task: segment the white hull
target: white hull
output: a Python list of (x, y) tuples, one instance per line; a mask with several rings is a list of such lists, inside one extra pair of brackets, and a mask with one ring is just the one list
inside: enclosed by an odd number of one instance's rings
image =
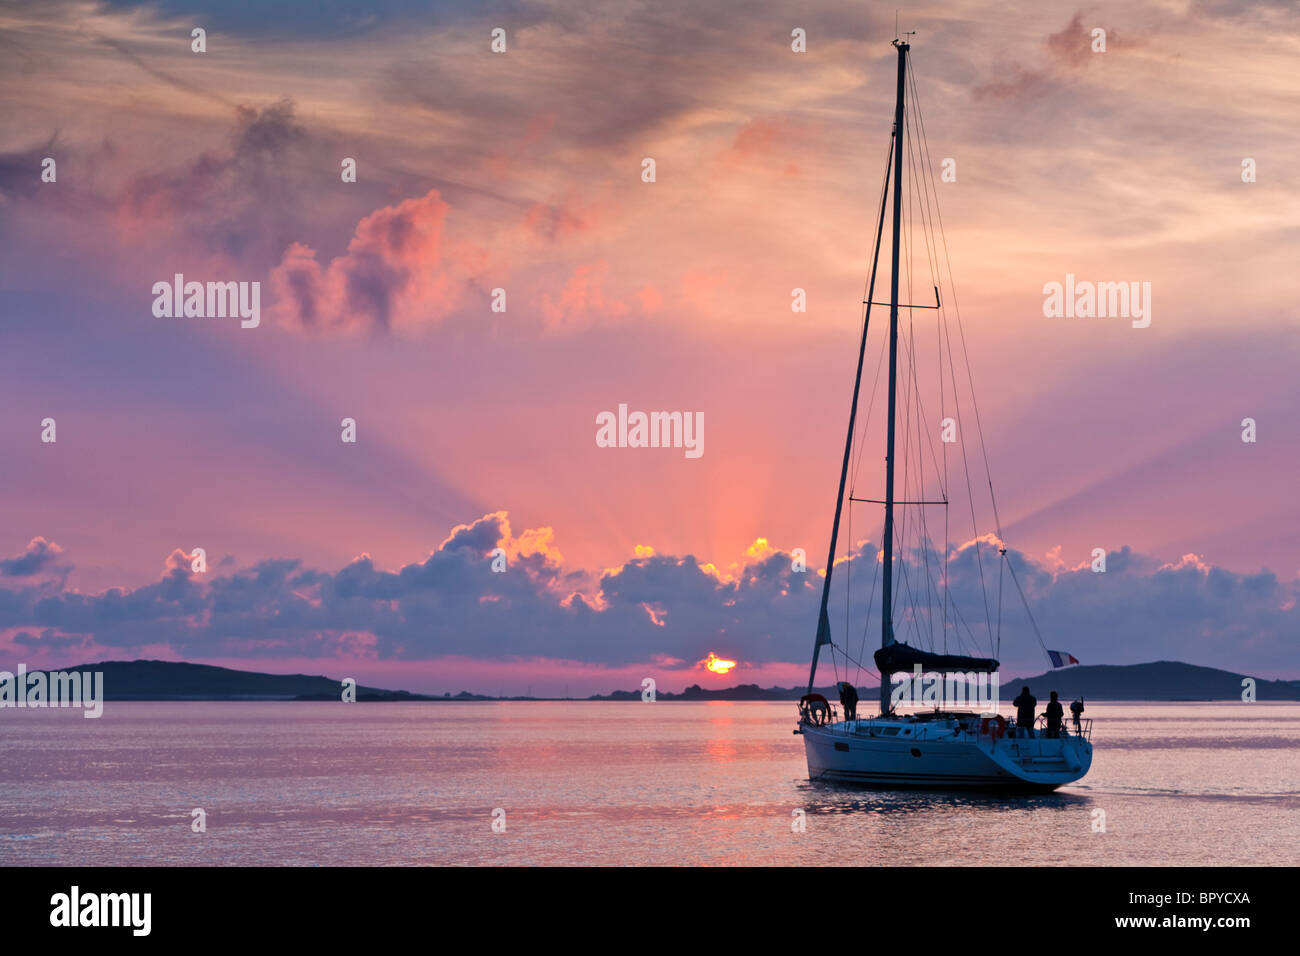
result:
[(881, 717), (819, 726), (802, 722), (796, 730), (804, 739), (810, 779), (884, 787), (941, 788), (961, 787), (1049, 790), (1082, 778), (1091, 766), (1092, 746), (1084, 736), (1064, 735), (1059, 738), (998, 738), (978, 731), (977, 718)]

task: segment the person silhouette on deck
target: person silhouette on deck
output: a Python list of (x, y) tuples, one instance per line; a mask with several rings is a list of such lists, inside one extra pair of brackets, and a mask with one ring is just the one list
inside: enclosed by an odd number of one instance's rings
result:
[(840, 683), (839, 687), (840, 691), (840, 700), (843, 708), (845, 720), (856, 720), (856, 708), (859, 698), (856, 689), (850, 682), (845, 681)]
[(1074, 727), (1076, 734), (1081, 734), (1081, 715), (1085, 709), (1081, 694), (1070, 706), (1070, 709), (1072, 714)]
[(1045, 708), (1045, 714), (1047, 721), (1047, 738), (1059, 738), (1063, 720), (1064, 710), (1059, 700), (1057, 691), (1053, 690), (1050, 694), (1050, 699)]
[(1032, 738), (1035, 715), (1036, 698), (1030, 694), (1029, 686), (1023, 686), (1021, 693), (1012, 701), (1017, 710), (1017, 727), (1023, 729), (1023, 736)]

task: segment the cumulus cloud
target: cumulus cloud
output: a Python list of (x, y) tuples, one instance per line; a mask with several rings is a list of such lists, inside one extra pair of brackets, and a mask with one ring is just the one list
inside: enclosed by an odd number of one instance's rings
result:
[(435, 188), (423, 196), (381, 208), (360, 220), (345, 253), (322, 265), (313, 249), (299, 243), (292, 244), (269, 278), (277, 299), (275, 316), (290, 327), (311, 331), (391, 331), (396, 327), (435, 321), (448, 315), (461, 299), (473, 272), (471, 258), (448, 247), (444, 229), (449, 206)]
[[(806, 660), (823, 578), (793, 570), (791, 554), (760, 539), (725, 574), (691, 556), (666, 555), (642, 545), (622, 566), (599, 572), (567, 566), (549, 527), (513, 532), (506, 512), (495, 512), (457, 527), (424, 560), (386, 571), (364, 553), (334, 572), (310, 569), (297, 559), (272, 559), (226, 574), (192, 574), (184, 561), (172, 561), (159, 581), (133, 589), (114, 588), (94, 596), (66, 589), (0, 589), (0, 631), (20, 645), (123, 651), (164, 645), (183, 657), (332, 657), (357, 654), (391, 660), (549, 658), (610, 666), (702, 660), (711, 651), (752, 664)], [(1269, 571), (1243, 575), (1213, 567), (1194, 555), (1166, 564), (1123, 547), (1109, 555), (1106, 573), (1050, 567), (1016, 551), (1009, 552), (1048, 646), (1069, 650), (1086, 663), (1121, 663), (1170, 658), (1243, 670), (1288, 668), (1295, 660), (1300, 582), (1280, 580)], [(953, 598), (946, 649), (971, 654), (1000, 653), (1006, 670), (1043, 667), (1041, 650), (1007, 578), (1000, 648), (985, 622), (985, 597), (995, 609), (996, 584), (987, 561), (998, 541), (990, 537), (956, 546), (946, 557)], [(870, 607), (879, 544), (863, 540), (838, 566), (831, 627), (837, 645), (868, 661), (879, 630), (878, 607)], [(921, 603), (895, 620), (899, 638), (922, 647), (943, 647), (940, 609)], [(905, 554), (897, 573), (903, 598), (923, 592), (924, 567), (941, 568), (945, 556), (931, 550)], [(852, 580), (854, 632), (843, 633), (846, 585)], [(26, 567), (42, 549), (35, 543), (4, 567)], [(507, 557), (506, 571), (493, 571), (493, 554), (499, 547)], [(977, 547), (986, 562), (982, 588)]]
[(63, 550), (55, 543), (38, 536), (30, 541), (22, 553), (15, 557), (7, 559), (0, 559), (0, 577), (30, 577), (52, 569), (56, 566), (59, 557)]

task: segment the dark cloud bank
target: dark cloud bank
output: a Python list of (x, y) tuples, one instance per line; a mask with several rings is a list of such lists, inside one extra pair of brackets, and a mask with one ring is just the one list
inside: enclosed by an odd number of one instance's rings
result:
[[(161, 580), (133, 589), (115, 588), (93, 595), (69, 590), (58, 546), (37, 538), (21, 554), (0, 562), (0, 624), (18, 645), (74, 657), (94, 652), (123, 653), (166, 644), (182, 657), (327, 657), (357, 652), (392, 660), (421, 660), (453, 655), (482, 659), (542, 657), (613, 666), (652, 661), (691, 665), (712, 650), (752, 663), (807, 660), (821, 582), (817, 571), (794, 572), (788, 552), (767, 550), (718, 576), (691, 556), (642, 556), (598, 575), (566, 568), (550, 544), (549, 529), (512, 536), (506, 514), (501, 511), (457, 528), (425, 561), (382, 571), (365, 554), (335, 572), (309, 569), (299, 559), (271, 559), (225, 574), (217, 561), (203, 574), (192, 573), (186, 555), (176, 552)], [(1124, 548), (1109, 555), (1105, 574), (1083, 567), (1051, 571), (1014, 550), (1010, 551), (1048, 647), (1071, 650), (1087, 663), (1125, 663), (1167, 659), (1281, 674), (1296, 666), (1299, 583), (1266, 571), (1244, 575), (1206, 565), (1192, 556), (1167, 565)], [(949, 555), (952, 592), (959, 610), (949, 649), (987, 653), (989, 640), (975, 547), (967, 545)], [(846, 636), (844, 591), (831, 604), (834, 639), (854, 652), (877, 641), (878, 616), (862, 614), (871, 591), (877, 544), (864, 542), (836, 572), (839, 587), (853, 579), (855, 633)], [(1009, 578), (1003, 596), (1002, 658), (1005, 667), (1041, 668), (1042, 653)], [(897, 631), (908, 642), (930, 645), (931, 624), (901, 614)], [(982, 547), (991, 618), (996, 618), (997, 554), (987, 541)], [(942, 558), (911, 552), (900, 574), (905, 601), (927, 556), (933, 568)], [(508, 570), (492, 572), (493, 551), (500, 546), (508, 555)]]

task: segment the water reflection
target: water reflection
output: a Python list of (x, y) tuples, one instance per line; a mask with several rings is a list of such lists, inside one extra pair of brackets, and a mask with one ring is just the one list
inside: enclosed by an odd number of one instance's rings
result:
[(737, 749), (734, 740), (726, 739), (712, 739), (706, 742), (705, 751), (711, 760), (719, 762), (733, 762), (737, 756)]
[(1003, 793), (975, 790), (927, 790), (921, 789), (879, 790), (842, 784), (803, 780), (795, 786), (804, 796), (804, 809), (809, 814), (830, 814), (944, 812), (960, 809), (1007, 811), (1073, 810), (1093, 804), (1093, 798), (1088, 794), (1065, 790), (1048, 793)]

